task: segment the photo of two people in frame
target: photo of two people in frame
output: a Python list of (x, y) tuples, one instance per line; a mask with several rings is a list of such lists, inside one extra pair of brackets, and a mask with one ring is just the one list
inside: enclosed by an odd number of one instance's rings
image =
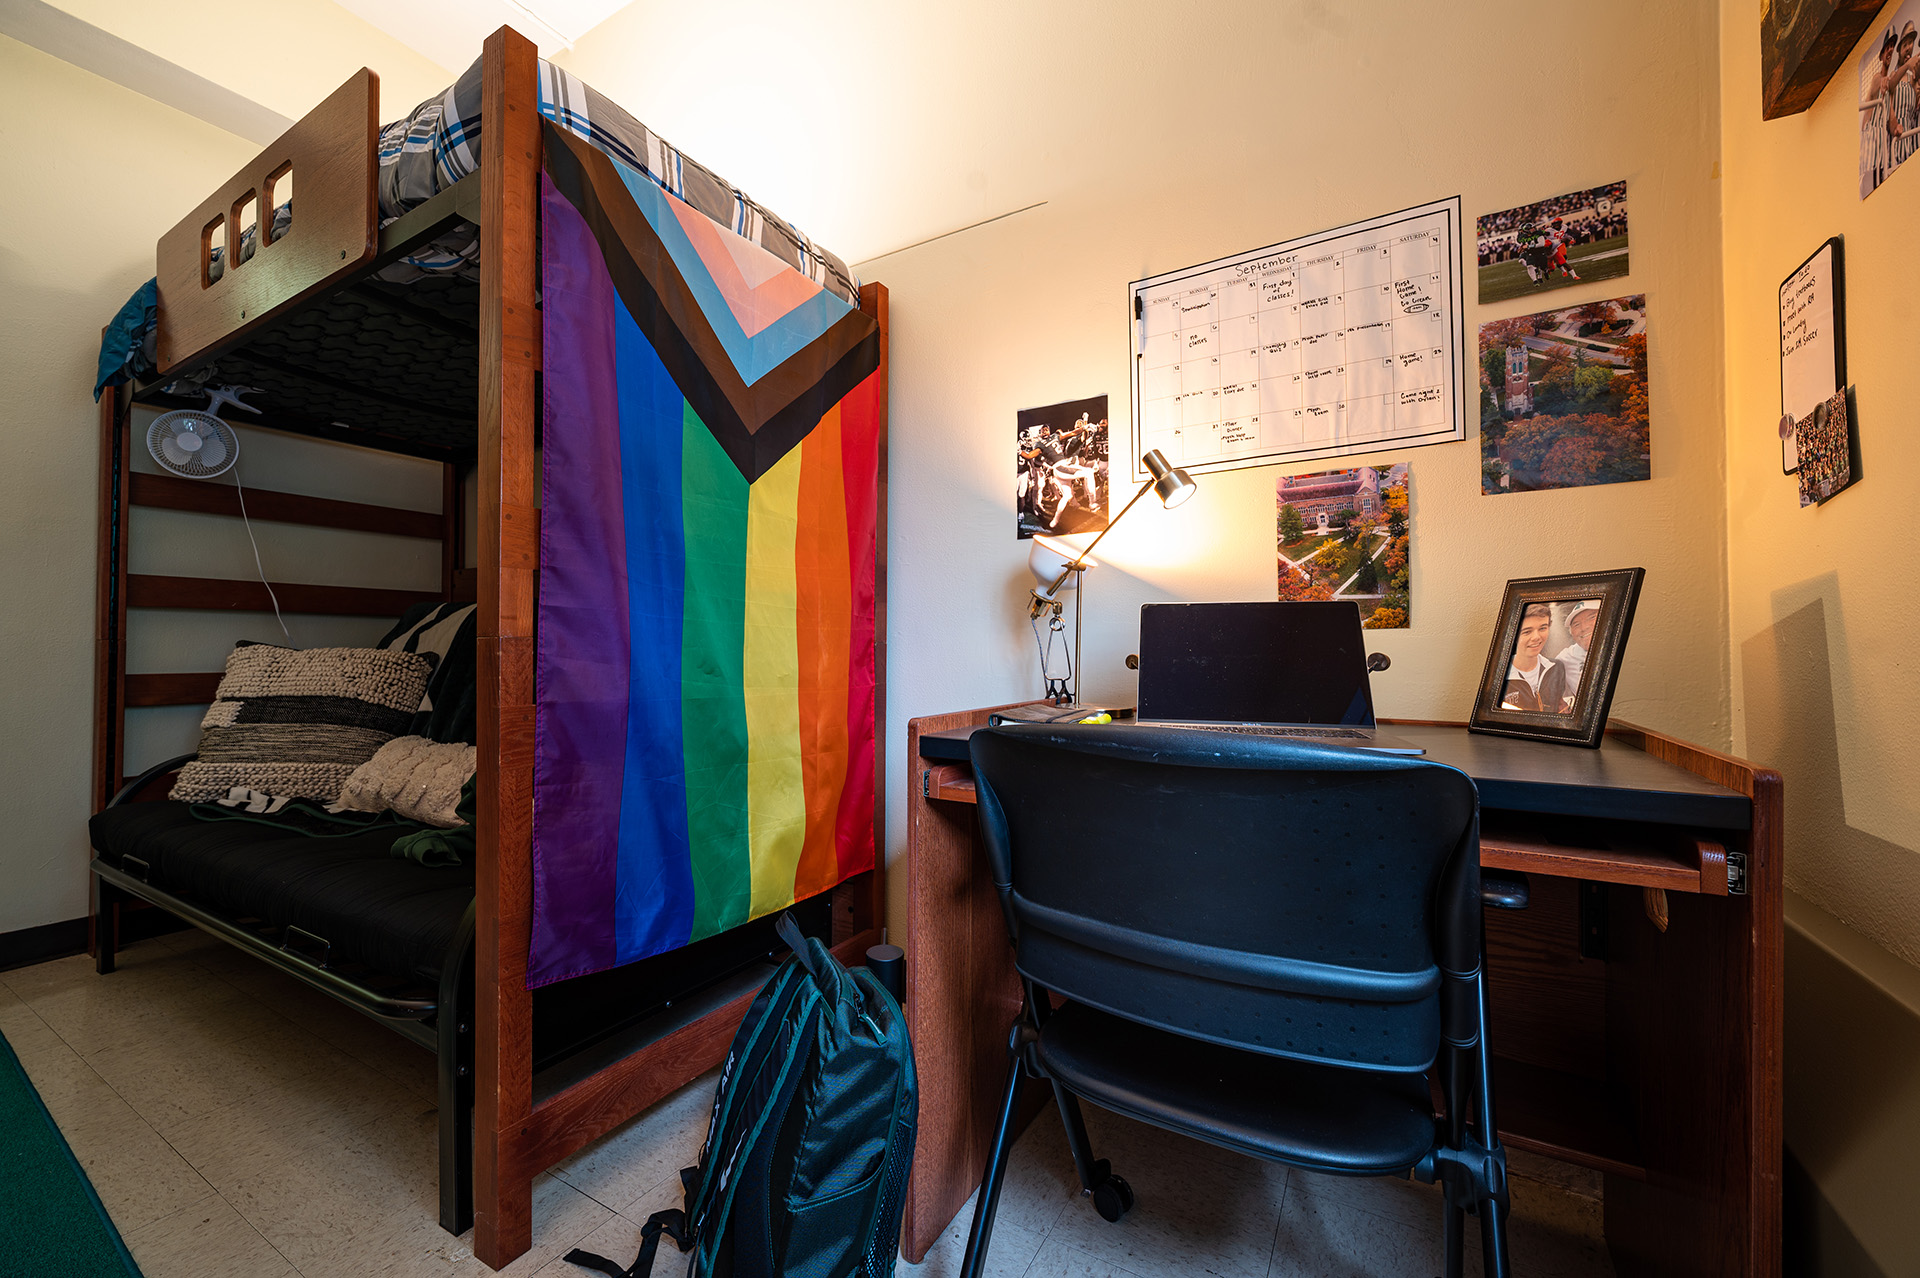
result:
[(1571, 714), (1577, 703), (1595, 625), (1599, 619), (1601, 600), (1596, 598), (1554, 604), (1535, 602), (1525, 604), (1499, 707), (1500, 709), (1540, 713)]

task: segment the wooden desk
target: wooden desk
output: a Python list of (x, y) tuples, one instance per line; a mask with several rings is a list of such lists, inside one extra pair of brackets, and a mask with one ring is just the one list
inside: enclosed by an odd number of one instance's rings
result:
[[(1599, 751), (1468, 734), (1460, 725), (1396, 723), (1393, 730), (1474, 778), (1482, 796), (1482, 864), (1531, 875), (1530, 908), (1487, 913), (1492, 1044), (1503, 1141), (1605, 1173), (1604, 1232), (1621, 1275), (1780, 1274), (1782, 961), (1781, 782), (1777, 772), (1616, 721)], [(966, 737), (991, 711), (984, 709), (910, 720), (908, 742), (909, 1021), (922, 1089), (917, 1155), (907, 1198), (903, 1250), (917, 1262), (979, 1184), (1006, 1071), (1005, 1038), (1021, 999), (998, 901), (977, 839)]]

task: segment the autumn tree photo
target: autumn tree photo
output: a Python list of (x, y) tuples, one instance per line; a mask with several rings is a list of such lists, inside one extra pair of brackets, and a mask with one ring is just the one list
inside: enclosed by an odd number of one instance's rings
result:
[[(1364, 625), (1373, 629), (1407, 626), (1409, 583), (1407, 566), (1410, 512), (1406, 463), (1385, 467), (1358, 467), (1340, 471), (1281, 477), (1276, 486), (1277, 598), (1281, 601), (1350, 601), (1357, 605)], [(1329, 536), (1317, 535), (1323, 526)]]
[[(1482, 448), (1483, 492), (1491, 494), (1634, 481), (1650, 478), (1650, 439), (1647, 384), (1647, 338), (1644, 294), (1491, 322), (1480, 328), (1483, 357), (1517, 344), (1528, 348), (1529, 395), (1501, 403), (1497, 419), (1489, 421), (1483, 405)], [(1483, 378), (1495, 376), (1491, 358), (1483, 360)], [(1498, 369), (1504, 389), (1505, 363)]]

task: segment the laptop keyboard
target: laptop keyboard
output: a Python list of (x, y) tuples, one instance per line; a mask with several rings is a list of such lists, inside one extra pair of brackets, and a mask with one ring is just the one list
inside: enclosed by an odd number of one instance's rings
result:
[(1236, 725), (1169, 724), (1160, 726), (1169, 726), (1200, 730), (1262, 736), (1312, 738), (1319, 739), (1346, 739), (1366, 741), (1374, 738), (1371, 732), (1339, 727), (1280, 727)]

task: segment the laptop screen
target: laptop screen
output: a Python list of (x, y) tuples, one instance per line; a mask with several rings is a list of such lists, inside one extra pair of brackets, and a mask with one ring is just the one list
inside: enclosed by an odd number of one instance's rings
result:
[(1142, 606), (1139, 660), (1138, 714), (1141, 719), (1373, 727), (1374, 719), (1358, 608), (1351, 602), (1251, 602), (1247, 603), (1155, 604)]

